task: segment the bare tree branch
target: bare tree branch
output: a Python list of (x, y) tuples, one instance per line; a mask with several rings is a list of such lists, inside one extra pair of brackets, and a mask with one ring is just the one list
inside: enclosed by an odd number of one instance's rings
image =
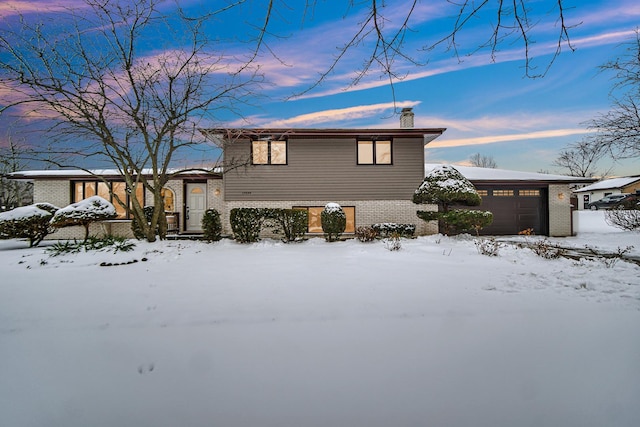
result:
[(595, 131), (594, 140), (614, 158), (619, 159), (640, 157), (640, 106), (639, 102), (640, 96), (640, 31), (636, 30), (635, 39), (624, 45), (624, 54), (602, 66), (601, 70), (613, 73), (613, 84), (610, 94), (612, 105), (610, 111), (599, 115), (588, 123), (589, 128)]

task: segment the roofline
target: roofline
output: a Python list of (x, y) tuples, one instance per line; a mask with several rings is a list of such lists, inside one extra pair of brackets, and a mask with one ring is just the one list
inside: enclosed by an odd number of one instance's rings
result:
[(610, 178), (613, 179), (636, 178), (636, 179), (627, 183), (627, 184), (615, 186), (614, 185), (610, 186), (606, 186), (597, 188), (587, 188), (593, 185), (597, 184), (601, 182), (605, 182), (606, 180), (602, 181), (598, 181), (588, 186), (575, 191), (576, 192), (591, 192), (604, 190), (615, 189), (621, 189), (628, 186), (632, 185), (640, 181), (640, 176), (629, 176), (631, 177)]
[[(79, 169), (75, 170), (38, 170), (14, 172), (6, 175), (9, 179), (16, 180), (31, 181), (37, 179), (58, 180), (81, 179), (101, 178), (107, 180), (122, 179), (122, 174), (114, 170), (86, 170)], [(220, 171), (192, 170), (174, 173), (176, 177), (185, 178), (201, 178), (204, 176), (215, 178), (221, 178), (222, 174)], [(149, 173), (143, 173), (144, 176), (150, 177), (153, 174)]]
[(440, 136), (447, 128), (369, 128), (365, 129), (351, 128), (347, 129), (341, 128), (330, 128), (326, 129), (320, 128), (212, 128), (210, 129), (200, 129), (201, 133), (208, 138), (214, 137), (213, 142), (217, 139), (222, 138), (233, 139), (262, 137), (277, 140), (293, 136), (341, 136), (364, 137), (423, 137), (425, 145)]
[(519, 179), (515, 178), (501, 179), (478, 179), (466, 178), (475, 185), (476, 184), (489, 185), (493, 184), (497, 184), (522, 185), (529, 186), (537, 184), (575, 184), (587, 182), (585, 180), (577, 177), (573, 180), (572, 177), (568, 177), (568, 179)]

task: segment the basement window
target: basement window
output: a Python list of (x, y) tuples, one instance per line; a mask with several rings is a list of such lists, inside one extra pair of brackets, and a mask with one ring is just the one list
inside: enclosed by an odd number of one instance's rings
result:
[[(325, 207), (299, 207), (297, 206), (292, 208), (295, 209), (308, 210), (308, 233), (323, 233), (321, 222), (321, 214)], [(355, 233), (355, 207), (351, 206), (341, 206), (346, 216), (346, 227), (344, 233)]]

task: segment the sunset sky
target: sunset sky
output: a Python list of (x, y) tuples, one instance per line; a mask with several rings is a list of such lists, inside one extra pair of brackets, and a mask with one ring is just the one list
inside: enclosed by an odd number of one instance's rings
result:
[[(523, 46), (520, 39), (510, 38), (501, 43), (493, 59), (487, 49), (475, 50), (480, 42), (489, 38), (494, 17), (488, 11), (483, 17), (471, 20), (459, 34), (459, 59), (443, 45), (428, 51), (424, 49), (453, 27), (457, 8), (444, 0), (421, 0), (412, 14), (404, 50), (424, 66), (398, 62), (396, 70), (403, 78), (391, 87), (388, 80), (375, 71), (353, 87), (353, 77), (367, 56), (367, 44), (349, 52), (336, 68), (320, 85), (313, 87), (320, 73), (328, 69), (339, 49), (353, 34), (362, 18), (363, 1), (349, 8), (349, 1), (318, 0), (313, 8), (304, 9), (304, 0), (275, 0), (267, 47), (256, 60), (265, 76), (262, 95), (255, 105), (240, 107), (241, 116), (221, 113), (215, 127), (296, 127), (345, 128), (398, 127), (397, 111), (404, 107), (413, 107), (416, 127), (444, 127), (448, 130), (425, 149), (425, 160), (429, 163), (441, 162), (464, 164), (473, 153), (493, 156), (500, 168), (527, 171), (561, 172), (551, 164), (563, 147), (584, 137), (588, 120), (610, 109), (611, 76), (598, 71), (598, 67), (623, 52), (621, 44), (633, 39), (640, 20), (640, 4), (635, 0), (573, 0), (564, 2), (566, 23), (570, 26), (569, 34), (574, 51), (564, 42), (561, 53), (542, 78), (526, 78)], [(214, 47), (229, 56), (241, 58), (249, 55), (247, 40), (251, 38), (264, 15), (266, 1), (250, 1), (218, 18), (209, 29), (211, 38), (221, 40)], [(557, 47), (557, 0), (526, 1), (530, 5), (529, 18), (538, 23), (532, 35), (533, 74), (543, 73)], [(65, 7), (80, 7), (82, 1), (23, 1), (0, 2), (0, 26), (15, 21), (18, 10), (28, 19), (41, 20), (50, 17)], [(386, 0), (383, 12), (388, 20), (386, 29), (392, 30), (406, 15), (410, 1)], [(615, 164), (614, 175), (640, 174), (640, 159), (631, 159)], [(179, 2), (188, 11), (195, 13), (207, 5), (224, 6), (232, 1), (189, 1)], [(156, 34), (158, 40), (149, 39), (149, 55), (161, 47), (176, 48)], [(8, 129), (20, 117), (0, 117), (1, 130)], [(176, 5), (167, 1), (162, 10), (169, 14)], [(0, 143), (6, 143), (4, 130), (0, 135)]]

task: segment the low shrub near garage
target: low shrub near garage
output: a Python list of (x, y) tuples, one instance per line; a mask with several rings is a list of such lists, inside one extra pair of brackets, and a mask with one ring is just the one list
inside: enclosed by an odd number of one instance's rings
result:
[(383, 223), (377, 223), (372, 225), (373, 230), (376, 232), (379, 237), (385, 238), (389, 237), (394, 234), (397, 234), (401, 237), (413, 237), (415, 233), (416, 226), (413, 224), (384, 223)]
[(480, 230), (493, 222), (493, 215), (490, 211), (468, 210), (452, 210), (443, 214), (442, 219), (445, 221), (452, 232), (457, 233), (468, 231), (474, 231), (478, 236)]
[(640, 229), (640, 204), (634, 203), (628, 203), (626, 204), (621, 204), (610, 209), (605, 212), (605, 221), (612, 226), (624, 230), (631, 231)]

